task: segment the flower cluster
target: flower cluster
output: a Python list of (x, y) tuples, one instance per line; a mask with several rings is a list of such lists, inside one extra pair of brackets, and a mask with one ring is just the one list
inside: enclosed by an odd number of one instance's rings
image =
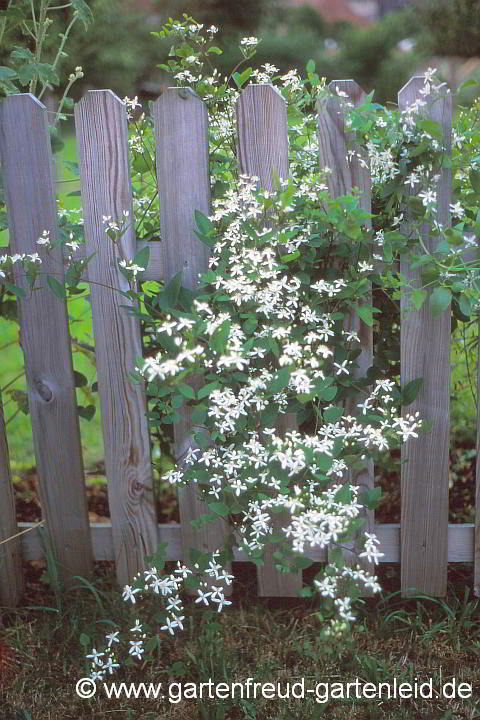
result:
[[(360, 488), (346, 479), (353, 465), (417, 436), (421, 426), (418, 414), (401, 416), (398, 411), (398, 391), (390, 378), (377, 378), (357, 402), (355, 415), (344, 410), (343, 402), (356, 394), (358, 334), (344, 325), (353, 305), (366, 297), (368, 286), (360, 277), (374, 269), (364, 259), (343, 278), (332, 276), (330, 266), (322, 261), (325, 246), (332, 257), (343, 252), (341, 243), (331, 246), (344, 219), (340, 201), (329, 198), (321, 177), (314, 173), (279, 183), (277, 191), (267, 192), (258, 188), (258, 178), (241, 176), (237, 186), (215, 202), (211, 219), (204, 218), (203, 229), (214, 241), (209, 266), (200, 283), (200, 295), (193, 301), (189, 312), (173, 307), (155, 327), (162, 348), (138, 367), (154, 396), (161, 384), (163, 397), (171, 393), (170, 419), (176, 421), (176, 408), (189, 402), (198, 442), (164, 478), (175, 484), (197, 483), (198, 491), (214, 513), (229, 517), (237, 545), (254, 559), (275, 538), (288, 566), (295, 567), (296, 558), (314, 548), (340, 548), (352, 538), (364, 512)], [(326, 584), (337, 599), (333, 609), (345, 621), (353, 618), (349, 597), (341, 596), (346, 581), (378, 590), (377, 579), (360, 566), (332, 563), (317, 586), (324, 596)], [(374, 563), (380, 558), (374, 534), (367, 534), (360, 556)], [(304, 422), (301, 429), (281, 429), (282, 420), (293, 414)], [(275, 519), (281, 512), (283, 519), (280, 531)], [(359, 228), (365, 216), (359, 211)], [(368, 234), (363, 240), (367, 252)]]
[(92, 649), (86, 655), (86, 659), (90, 661), (90, 676), (92, 680), (101, 679), (112, 674), (121, 666), (119, 661), (128, 658), (140, 660), (153, 649), (152, 638), (152, 631), (174, 635), (176, 631), (184, 629), (185, 609), (181, 595), (186, 586), (197, 595), (193, 605), (212, 606), (219, 612), (232, 602), (225, 597), (233, 578), (218, 562), (219, 553), (214, 553), (209, 556), (204, 556), (202, 564), (194, 563), (193, 570), (179, 562), (172, 573), (161, 573), (165, 561), (157, 554), (158, 566), (151, 566), (135, 576), (131, 584), (124, 587), (122, 597), (125, 602), (135, 607), (135, 613), (139, 614), (139, 607), (149, 599), (153, 601), (155, 609), (154, 626), (135, 617), (133, 626), (126, 632), (120, 629), (105, 634), (102, 650)]

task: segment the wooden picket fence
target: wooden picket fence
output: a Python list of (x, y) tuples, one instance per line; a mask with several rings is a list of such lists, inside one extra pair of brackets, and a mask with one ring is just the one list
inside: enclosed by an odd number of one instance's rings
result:
[[(46, 289), (39, 289), (29, 298), (18, 302), (35, 452), (43, 515), (62, 577), (88, 576), (94, 560), (114, 560), (119, 583), (126, 584), (143, 565), (144, 556), (155, 551), (158, 541), (168, 541), (167, 559), (181, 559), (188, 548), (212, 549), (221, 544), (225, 530), (220, 521), (195, 530), (190, 523), (204, 510), (193, 487), (179, 491), (180, 524), (158, 525), (155, 510), (145, 396), (142, 387), (131, 383), (127, 375), (141, 351), (139, 322), (124, 309), (126, 301), (114, 288), (129, 289), (118, 269), (118, 259), (132, 259), (138, 248), (132, 224), (116, 245), (105, 236), (103, 216), (121, 217), (124, 210), (132, 214), (132, 192), (129, 166), (126, 107), (110, 90), (90, 92), (74, 107), (84, 214), (85, 246), (77, 257), (94, 255), (88, 265), (111, 524), (89, 525), (66, 303)], [(404, 596), (416, 590), (438, 597), (446, 593), (448, 562), (474, 562), (475, 586), (480, 593), (480, 471), (477, 453), (477, 524), (448, 525), (448, 473), (450, 366), (450, 310), (435, 318), (426, 308), (401, 318), (401, 383), (424, 376), (425, 384), (414, 404), (407, 409), (435, 421), (433, 431), (406, 445), (402, 457), (401, 496), (401, 524), (375, 524), (372, 512), (367, 519), (380, 538), (384, 562), (401, 562), (401, 583)], [(193, 234), (194, 210), (210, 213), (207, 107), (189, 90), (170, 88), (154, 104), (157, 172), (162, 243), (150, 243), (150, 263), (142, 279), (167, 281), (182, 269), (184, 285), (192, 287), (207, 263), (207, 250)], [(7, 198), (11, 252), (40, 252), (44, 271), (62, 279), (64, 264), (61, 248), (45, 253), (35, 242), (45, 229), (54, 241), (57, 235), (54, 173), (45, 106), (28, 93), (5, 98), (0, 109), (0, 148)], [(263, 187), (271, 188), (273, 173), (284, 178), (288, 175), (287, 106), (278, 92), (269, 85), (250, 85), (241, 93), (237, 107), (237, 147), (240, 172), (258, 176)], [(16, 522), (4, 420), (0, 411), (0, 605), (17, 604), (22, 591), (22, 561), (41, 558), (41, 544), (37, 530)], [(328, 178), (330, 192), (337, 197), (359, 187), (362, 207), (371, 210), (370, 176), (357, 157), (347, 163), (347, 139), (341, 102), (334, 98), (318, 106), (319, 166), (332, 168)], [(258, 572), (258, 593), (263, 596), (294, 596), (302, 584), (301, 576), (278, 574), (271, 559)], [(451, 142), (451, 98), (449, 94), (431, 105), (431, 116), (442, 124), (447, 148)], [(445, 168), (440, 182), (438, 220), (448, 226), (452, 171)], [(358, 361), (364, 370), (372, 364), (372, 330), (353, 317), (361, 335), (362, 353)], [(189, 442), (190, 419), (186, 409), (175, 429), (175, 452), (181, 457)], [(399, 93), (399, 106), (405, 108), (420, 96), (424, 78), (414, 76)], [(332, 82), (357, 105), (365, 95), (353, 80)], [(370, 488), (373, 484), (372, 465), (357, 481)], [(325, 561), (328, 551), (315, 549), (309, 555), (316, 561)], [(26, 281), (18, 274), (14, 280), (22, 287)], [(235, 559), (247, 559), (237, 549)], [(425, 232), (426, 246), (433, 244)]]

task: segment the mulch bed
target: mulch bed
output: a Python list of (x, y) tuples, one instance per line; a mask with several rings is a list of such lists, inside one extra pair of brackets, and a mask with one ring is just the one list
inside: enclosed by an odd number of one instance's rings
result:
[[(476, 456), (475, 449), (465, 442), (450, 451), (450, 508), (449, 523), (474, 522), (475, 512), (475, 474)], [(377, 482), (382, 487), (383, 495), (375, 515), (378, 523), (393, 523), (400, 522), (400, 490), (399, 451), (393, 451), (392, 455), (394, 471), (391, 470), (392, 464), (386, 469), (378, 468)], [(38, 491), (36, 468), (31, 468), (14, 482), (15, 501), (18, 521), (25, 522), (38, 522), (41, 518), (41, 508)], [(107, 487), (105, 483), (89, 481), (105, 474), (103, 463), (99, 463), (86, 472), (86, 491), (90, 523), (109, 522), (109, 513)], [(159, 523), (179, 522), (178, 506), (174, 487), (157, 482), (156, 493), (157, 516)]]

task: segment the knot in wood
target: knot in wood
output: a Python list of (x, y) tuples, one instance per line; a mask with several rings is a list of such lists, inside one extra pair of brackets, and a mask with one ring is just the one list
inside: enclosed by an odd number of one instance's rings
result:
[(182, 88), (178, 90), (178, 93), (179, 97), (187, 101), (189, 94), (187, 90), (188, 89)]
[(42, 399), (46, 402), (52, 401), (53, 394), (50, 388), (42, 381), (38, 380), (35, 384), (36, 389)]

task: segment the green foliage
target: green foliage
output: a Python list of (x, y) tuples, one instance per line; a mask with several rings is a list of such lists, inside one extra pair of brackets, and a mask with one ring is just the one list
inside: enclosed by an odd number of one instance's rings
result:
[(415, 12), (419, 21), (426, 31), (423, 39), (432, 54), (469, 57), (478, 57), (480, 53), (480, 16), (478, 0), (426, 0), (416, 3)]
[(76, 59), (76, 63), (82, 66), (86, 74), (85, 82), (77, 84), (76, 95), (80, 96), (89, 88), (109, 88), (121, 97), (138, 94), (144, 83), (159, 83), (163, 76), (155, 69), (158, 62), (158, 45), (151, 36), (152, 25), (144, 10), (140, 10), (135, 3), (125, 3), (120, 9), (117, 0), (93, 0), (89, 2), (95, 21), (89, 28), (87, 39), (78, 30), (72, 34), (69, 43), (69, 54)]
[[(92, 15), (89, 7), (84, 0), (71, 0), (60, 7), (52, 0), (40, 0), (36, 3), (25, 0), (9, 0), (0, 13), (0, 94), (7, 94), (28, 91), (41, 99), (47, 91), (57, 89), (61, 85), (60, 70), (66, 71), (65, 57), (67, 58), (65, 48), (74, 27), (78, 22), (85, 32), (92, 20)], [(68, 103), (68, 94), (73, 84), (84, 75), (82, 69), (77, 63), (73, 68), (70, 62), (70, 70), (52, 127), (62, 118), (62, 110)], [(63, 20), (57, 20), (60, 13)], [(60, 21), (62, 30), (58, 31)]]

